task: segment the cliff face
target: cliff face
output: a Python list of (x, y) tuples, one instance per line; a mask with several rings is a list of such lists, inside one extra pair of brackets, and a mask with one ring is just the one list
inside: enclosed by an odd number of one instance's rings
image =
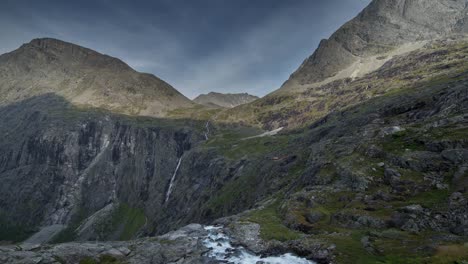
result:
[(168, 186), (179, 158), (202, 137), (184, 124), (173, 124), (163, 120), (140, 121), (105, 113), (78, 110), (59, 97), (51, 95), (45, 95), (7, 106), (0, 109), (1, 133), (4, 137), (0, 143), (0, 177), (2, 184), (0, 188), (0, 214), (3, 220), (13, 225), (19, 224), (27, 228), (35, 229), (40, 226), (58, 225), (68, 225), (74, 221), (81, 220), (110, 204), (126, 204), (134, 208), (141, 208), (147, 216), (158, 215), (158, 208), (163, 207)]
[(194, 105), (191, 101), (165, 82), (150, 74), (138, 73), (120, 60), (80, 46), (58, 40), (57, 39), (36, 39), (14, 51), (0, 56), (0, 104), (4, 105), (26, 99), (35, 96), (51, 93), (61, 96), (76, 105), (102, 108), (118, 113), (161, 117), (166, 115), (168, 111), (178, 108), (190, 107)]
[[(435, 39), (467, 31), (467, 9), (468, 5), (466, 0), (375, 0), (361, 12), (358, 16), (341, 27), (328, 39), (321, 42), (318, 48), (311, 57), (307, 58), (296, 72), (292, 74), (289, 80), (283, 85), (282, 90), (295, 89), (325, 80), (327, 78), (332, 77), (361, 59), (395, 49), (406, 43)], [(348, 75), (342, 77), (353, 77)]]
[[(78, 109), (60, 97), (53, 95), (45, 95), (0, 108), (0, 133), (5, 136), (0, 142), (0, 216), (2, 240), (21, 240), (45, 227), (60, 226), (67, 228), (58, 235), (57, 241), (82, 240), (106, 240), (129, 239), (138, 235), (159, 234), (192, 222), (207, 223), (213, 219), (244, 210), (260, 199), (284, 186), (284, 181), (270, 182), (275, 178), (284, 178), (287, 173), (283, 166), (260, 154), (247, 157), (244, 149), (232, 150), (230, 144), (220, 148), (217, 138), (207, 145), (203, 134), (204, 122), (184, 120), (170, 120), (121, 116), (104, 111)], [(234, 189), (235, 193), (223, 202), (221, 196), (226, 194), (222, 189), (226, 183), (237, 184), (238, 180), (252, 182)], [(258, 188), (248, 195), (244, 195), (242, 189)], [(261, 178), (251, 178), (259, 173)], [(225, 151), (232, 153), (226, 156)]]

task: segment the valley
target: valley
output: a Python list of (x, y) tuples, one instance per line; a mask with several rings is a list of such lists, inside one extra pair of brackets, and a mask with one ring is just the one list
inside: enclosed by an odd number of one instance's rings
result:
[(81, 264), (196, 263), (464, 263), (468, 261), (468, 44), (466, 35), (468, 3), (460, 0), (424, 1), (374, 0), (365, 10), (322, 43), (281, 88), (262, 98), (254, 98), (248, 94), (234, 95), (210, 94), (211, 98), (193, 102), (157, 77), (137, 72), (119, 60), (70, 43), (47, 38), (34, 40), (0, 58), (0, 263)]

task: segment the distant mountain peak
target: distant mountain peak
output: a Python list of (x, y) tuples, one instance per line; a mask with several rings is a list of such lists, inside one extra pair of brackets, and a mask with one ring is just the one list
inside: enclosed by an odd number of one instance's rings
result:
[(226, 94), (215, 92), (210, 92), (207, 94), (202, 94), (195, 98), (194, 101), (196, 103), (211, 107), (215, 107), (232, 108), (240, 105), (249, 103), (258, 99), (259, 97), (245, 93), (226, 93)]
[(152, 75), (137, 72), (130, 67), (121, 60), (72, 43), (50, 38), (40, 38), (23, 45), (17, 50), (0, 56), (0, 76), (4, 77), (0, 81), (0, 104), (6, 104), (26, 99), (35, 96), (51, 93), (61, 96), (74, 104), (107, 109), (118, 113), (161, 117), (167, 115), (172, 109), (192, 107), (193, 103), (167, 83)]

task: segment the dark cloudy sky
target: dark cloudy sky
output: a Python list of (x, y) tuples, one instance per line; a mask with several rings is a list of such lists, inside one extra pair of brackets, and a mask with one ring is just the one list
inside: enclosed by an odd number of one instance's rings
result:
[(262, 96), (278, 88), (301, 63), (307, 57), (313, 52), (322, 38), (326, 38), (345, 22), (353, 17), (371, 1), (369, 0), (155, 0), (151, 1), (95, 0), (66, 1), (61, 0), (0, 0), (0, 53), (8, 52), (37, 37), (52, 37), (75, 43), (121, 59), (137, 70), (152, 73), (165, 80), (187, 96), (192, 98), (200, 93), (206, 93), (210, 91), (227, 92), (246, 92)]

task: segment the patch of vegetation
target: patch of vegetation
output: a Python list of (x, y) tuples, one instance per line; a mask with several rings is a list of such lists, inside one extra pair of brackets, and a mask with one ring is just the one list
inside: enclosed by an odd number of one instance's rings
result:
[(51, 243), (63, 243), (73, 241), (76, 239), (76, 230), (80, 225), (83, 220), (86, 219), (87, 215), (84, 210), (80, 209), (77, 214), (74, 215), (71, 220), (69, 225), (63, 230), (56, 235), (55, 235), (51, 241)]
[(392, 153), (399, 154), (403, 153), (406, 151), (422, 151), (426, 149), (423, 142), (419, 140), (417, 135), (414, 131), (404, 130), (391, 135), (386, 137), (383, 141), (382, 146), (384, 151)]
[(256, 188), (261, 180), (252, 172), (248, 172), (250, 173), (245, 173), (239, 178), (230, 181), (224, 185), (218, 193), (218, 195), (212, 196), (205, 206), (210, 213), (212, 217), (220, 217), (229, 213), (231, 213), (243, 205), (251, 203), (254, 201), (256, 193)]
[(468, 139), (468, 127), (458, 127), (444, 126), (446, 127), (441, 127), (432, 129), (430, 132), (434, 139), (443, 140), (457, 140)]
[(146, 217), (143, 210), (131, 207), (126, 204), (121, 204), (114, 214), (112, 220), (112, 226), (118, 226), (123, 227), (119, 237), (120, 240), (128, 240), (133, 238), (135, 234), (139, 231), (141, 227), (143, 227), (146, 221)]
[[(113, 213), (110, 219), (101, 219), (96, 228), (97, 235), (100, 240), (106, 240), (112, 237), (117, 237), (112, 239), (125, 240), (131, 240), (134, 236), (146, 222), (146, 218), (143, 211), (141, 209), (133, 208), (125, 204), (120, 204), (118, 208)], [(53, 238), (52, 243), (63, 243), (76, 240), (76, 231), (78, 228), (89, 215), (84, 212), (84, 210), (80, 210), (80, 212), (72, 219), (71, 223), (67, 228), (63, 230)]]
[(442, 204), (445, 206), (450, 195), (450, 191), (448, 190), (437, 190), (435, 189), (433, 190), (421, 193), (413, 197), (409, 198), (406, 202), (408, 204), (419, 204), (427, 208), (436, 208), (440, 205)]
[(262, 239), (267, 240), (272, 240), (285, 241), (292, 240), (300, 238), (300, 233), (292, 230), (283, 225), (281, 218), (278, 211), (279, 204), (278, 200), (263, 209), (254, 211), (249, 214), (246, 218), (246, 220), (260, 224), (261, 229), (260, 234)]
[(86, 257), (84, 258), (81, 260), (80, 260), (79, 264), (96, 264), (98, 263), (94, 258), (90, 257)]
[(221, 133), (207, 142), (206, 147), (216, 148), (220, 152), (226, 157), (230, 159), (239, 159), (247, 155), (251, 156), (255, 155), (257, 156), (285, 148), (292, 139), (291, 136), (279, 135), (254, 138), (249, 138), (249, 137), (263, 133), (260, 130), (245, 128), (244, 131), (240, 131)]
[(101, 240), (115, 239), (120, 240), (128, 240), (132, 239), (146, 222), (146, 217), (142, 209), (134, 208), (126, 204), (119, 204), (118, 208), (113, 211), (111, 215), (110, 219), (102, 221), (97, 225), (96, 230), (98, 233)]
[(34, 234), (35, 230), (32, 229), (22, 225), (18, 225), (10, 224), (0, 218), (0, 243), (1, 241), (10, 242), (20, 242), (26, 239), (32, 235)]

